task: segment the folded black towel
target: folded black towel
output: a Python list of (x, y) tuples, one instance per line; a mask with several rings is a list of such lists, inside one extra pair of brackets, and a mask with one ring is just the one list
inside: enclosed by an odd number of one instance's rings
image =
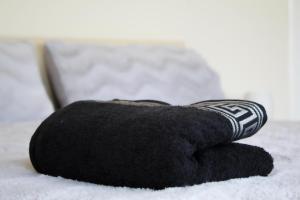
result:
[(45, 174), (101, 184), (117, 186), (142, 187), (157, 189), (174, 186), (181, 186), (197, 184), (212, 181), (226, 180), (231, 178), (246, 177), (254, 175), (267, 176), (273, 168), (272, 156), (261, 148), (244, 144), (230, 143), (234, 140), (252, 135), (266, 122), (266, 114), (262, 106), (256, 103), (247, 101), (213, 101), (196, 103), (190, 106), (171, 106), (164, 102), (150, 101), (113, 101), (109, 102), (81, 101), (73, 103), (54, 113), (41, 124), (32, 137), (30, 144), (30, 157), (33, 165), (38, 172)]

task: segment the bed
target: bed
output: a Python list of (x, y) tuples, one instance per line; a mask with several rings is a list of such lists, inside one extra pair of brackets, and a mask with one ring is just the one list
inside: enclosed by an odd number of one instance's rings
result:
[[(7, 86), (0, 88), (0, 199), (116, 199), (248, 199), (300, 199), (300, 122), (279, 122), (271, 121), (266, 124), (259, 133), (240, 142), (263, 147), (274, 157), (274, 169), (268, 177), (255, 177), (208, 183), (186, 187), (168, 188), (163, 190), (137, 189), (122, 187), (112, 187), (82, 182), (39, 174), (33, 169), (29, 157), (29, 141), (40, 122), (55, 109), (46, 93), (37, 69), (38, 63), (33, 53), (32, 43), (17, 43), (5, 44), (0, 47), (0, 83)], [(44, 83), (51, 83), (52, 91), (47, 91), (50, 96), (57, 101), (55, 107), (63, 106), (77, 100), (102, 98), (108, 100), (114, 97), (124, 99), (131, 97), (135, 99), (155, 99), (169, 102), (173, 104), (187, 104), (202, 100), (224, 98), (218, 76), (202, 59), (192, 52), (172, 47), (140, 47), (134, 46), (117, 49), (105, 46), (95, 48), (87, 45), (51, 43), (46, 46), (45, 54), (47, 69), (42, 68)], [(103, 58), (99, 60), (99, 52), (108, 51)], [(153, 49), (158, 60), (153, 58)], [(124, 50), (132, 52), (123, 54)], [(117, 66), (111, 72), (112, 66)], [(30, 73), (24, 73), (30, 68)], [(155, 84), (161, 83), (163, 87)], [(176, 93), (178, 98), (173, 98)], [(153, 67), (150, 71), (149, 65)], [(46, 71), (50, 72), (45, 76)], [(121, 55), (126, 55), (114, 59)]]
[(135, 189), (123, 187), (111, 187), (70, 180), (59, 177), (59, 178), (38, 174), (33, 168), (29, 160), (28, 149), (30, 138), (40, 122), (26, 122), (22, 123), (2, 123), (0, 126), (0, 199), (74, 199), (177, 199), (239, 199), (273, 199), (289, 199), (293, 200), (300, 199), (300, 147), (299, 143), (300, 139), (300, 124), (295, 122), (269, 122), (257, 135), (240, 141), (244, 143), (261, 146), (271, 153), (274, 159), (274, 169), (268, 177), (256, 177), (237, 179), (233, 179), (228, 181), (207, 183), (188, 187), (169, 188), (156, 191), (148, 189)]

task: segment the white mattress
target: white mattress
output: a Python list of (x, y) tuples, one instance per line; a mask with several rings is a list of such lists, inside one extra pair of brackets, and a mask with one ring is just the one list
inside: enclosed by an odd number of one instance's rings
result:
[(107, 200), (114, 199), (191, 199), (197, 200), (202, 199), (208, 200), (213, 199), (231, 200), (236, 199), (258, 200), (259, 199), (290, 199), (295, 200), (300, 198), (300, 123), (284, 122), (269, 122), (259, 133), (252, 137), (244, 140), (242, 142), (263, 147), (273, 155), (275, 167), (271, 174), (267, 177), (256, 177), (237, 179), (226, 181), (209, 183), (186, 187), (171, 188), (155, 191), (148, 189), (136, 189), (121, 187), (111, 187), (75, 181), (62, 178), (52, 177), (36, 173), (33, 168), (30, 162), (28, 152), (28, 146), (30, 138), (39, 123), (3, 124), (0, 125), (0, 200), (11, 199), (15, 200), (22, 199), (103, 199)]

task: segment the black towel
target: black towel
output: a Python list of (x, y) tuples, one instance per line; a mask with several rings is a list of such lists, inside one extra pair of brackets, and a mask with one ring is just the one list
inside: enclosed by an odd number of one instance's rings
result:
[[(33, 166), (40, 173), (106, 185), (136, 187), (159, 189), (167, 187), (192, 185), (212, 181), (219, 181), (234, 178), (247, 177), (256, 175), (267, 176), (273, 168), (272, 156), (261, 148), (244, 144), (232, 143), (232, 141), (254, 134), (266, 121), (266, 115), (262, 106), (253, 102), (235, 101), (226, 102), (222, 101), (223, 106), (212, 106), (202, 102), (187, 106), (172, 106), (163, 102), (151, 101), (114, 101), (108, 102), (86, 101), (75, 102), (52, 114), (41, 124), (32, 137), (30, 144), (30, 156)], [(234, 123), (225, 111), (231, 108), (232, 115), (244, 109), (243, 113), (250, 111), (242, 118), (235, 118), (238, 124)], [(262, 116), (257, 112), (254, 118), (250, 108), (239, 103), (253, 104), (262, 111)], [(243, 127), (243, 119), (252, 123)], [(212, 101), (216, 105), (221, 103)], [(252, 121), (247, 118), (251, 117)]]

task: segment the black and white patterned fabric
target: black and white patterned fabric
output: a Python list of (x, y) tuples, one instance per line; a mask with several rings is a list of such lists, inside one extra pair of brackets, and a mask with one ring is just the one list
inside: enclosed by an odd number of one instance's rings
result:
[(267, 115), (265, 110), (263, 106), (257, 103), (251, 101), (239, 100), (212, 100), (206, 101), (191, 104), (191, 106), (203, 110), (211, 111), (216, 112), (220, 114), (229, 120), (232, 127), (232, 140), (236, 140), (251, 136), (257, 132), (265, 123), (267, 120)]
[[(263, 106), (255, 102), (244, 100), (210, 100), (194, 103), (185, 107), (191, 107), (203, 110), (215, 112), (221, 115), (227, 119), (230, 124), (232, 128), (232, 136), (231, 140), (233, 141), (252, 136), (264, 125), (267, 120), (267, 115), (265, 110)], [(170, 104), (162, 101), (152, 100), (138, 100), (134, 101), (114, 99), (112, 102), (119, 104), (133, 105), (138, 106), (171, 106)]]

